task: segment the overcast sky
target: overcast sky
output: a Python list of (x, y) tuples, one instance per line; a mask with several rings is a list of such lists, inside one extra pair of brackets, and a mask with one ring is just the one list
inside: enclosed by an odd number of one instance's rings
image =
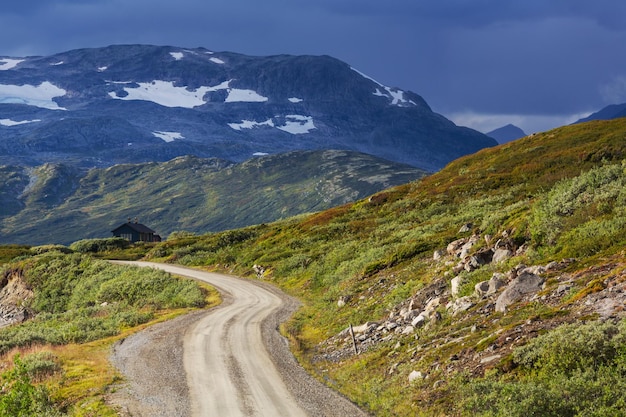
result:
[(456, 122), (485, 132), (512, 122), (530, 133), (566, 124), (610, 104), (626, 103), (626, 0), (226, 0), (7, 0), (0, 5), (0, 56), (47, 55), (72, 49), (134, 43), (207, 48), (216, 51), (229, 51), (253, 55), (294, 54), (332, 55), (384, 84), (412, 91), (423, 97), (434, 110)]

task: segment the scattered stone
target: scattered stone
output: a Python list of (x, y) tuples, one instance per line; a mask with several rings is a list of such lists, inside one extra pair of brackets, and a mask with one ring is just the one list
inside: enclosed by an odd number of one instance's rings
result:
[(451, 280), (451, 294), (455, 297), (457, 297), (459, 293), (461, 284), (462, 282), (462, 278), (461, 276), (457, 276)]
[(268, 269), (260, 265), (254, 264), (253, 267), (252, 267), (255, 272), (257, 279), (262, 279), (264, 276), (267, 270)]
[(465, 296), (457, 299), (449, 303), (446, 307), (451, 313), (453, 316), (461, 312), (466, 311), (471, 308), (475, 304), (469, 296)]
[(428, 316), (430, 316), (441, 304), (441, 298), (439, 297), (435, 297), (428, 301), (428, 302), (424, 308), (424, 312), (422, 312)]
[(494, 251), (492, 259), (492, 262), (496, 263), (500, 263), (505, 261), (513, 256), (513, 252), (511, 250), (504, 248), (499, 248)]
[(501, 355), (497, 354), (495, 355), (488, 356), (486, 357), (481, 359), (479, 363), (484, 364), (492, 362), (501, 358)]
[(501, 288), (506, 284), (501, 274), (495, 273), (489, 281), (484, 281), (476, 284), (475, 288), (475, 292), (478, 297), (483, 297), (491, 295), (497, 292)]
[(412, 325), (408, 325), (410, 326), (406, 326), (402, 331), (402, 334), (405, 335), (409, 335), (413, 333), (414, 333), (415, 329)]
[(410, 373), (408, 379), (410, 384), (411, 383), (412, 383), (419, 380), (423, 380), (425, 378), (422, 372), (414, 370)]
[(419, 327), (425, 324), (426, 320), (426, 317), (423, 315), (421, 314), (416, 317), (416, 318), (412, 320), (411, 325), (412, 326), (415, 328)]
[(433, 260), (437, 261), (441, 259), (445, 256), (446, 252), (443, 250), (435, 250), (433, 254)]
[(540, 276), (527, 272), (523, 272), (513, 280), (497, 299), (495, 310), (498, 312), (504, 312), (509, 305), (519, 300), (528, 294), (537, 293), (540, 289), (545, 280)]
[(473, 224), (471, 223), (466, 223), (459, 229), (459, 233), (466, 233), (471, 231), (473, 227)]

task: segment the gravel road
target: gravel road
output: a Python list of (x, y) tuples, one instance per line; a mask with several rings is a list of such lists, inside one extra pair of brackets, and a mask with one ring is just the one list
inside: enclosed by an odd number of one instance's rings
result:
[(311, 377), (298, 365), (290, 351), (286, 340), (278, 333), (278, 325), (289, 317), (300, 304), (270, 285), (171, 265), (140, 262), (134, 265), (164, 269), (169, 272), (208, 282), (220, 290), (224, 301), (219, 307), (206, 311), (200, 311), (151, 327), (116, 344), (111, 359), (129, 381), (111, 397), (111, 402), (120, 408), (122, 416), (163, 416), (167, 417), (208, 416), (230, 417), (241, 416), (259, 416), (362, 417), (368, 415), (343, 397)]

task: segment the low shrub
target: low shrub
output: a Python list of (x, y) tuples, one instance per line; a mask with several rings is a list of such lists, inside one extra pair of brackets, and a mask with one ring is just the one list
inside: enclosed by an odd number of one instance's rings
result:
[(88, 239), (80, 240), (71, 244), (70, 249), (75, 252), (82, 253), (95, 253), (111, 251), (128, 248), (130, 246), (130, 242), (126, 239), (114, 237), (116, 238), (92, 239)]
[(623, 395), (626, 385), (626, 325), (622, 322), (618, 324), (593, 322), (586, 324), (567, 324), (540, 336), (514, 351), (513, 360), (517, 366), (514, 374), (490, 375), (480, 379), (456, 381), (455, 386), (461, 415), (474, 416), (521, 416), (537, 415), (551, 417), (622, 416), (626, 414), (626, 400)]

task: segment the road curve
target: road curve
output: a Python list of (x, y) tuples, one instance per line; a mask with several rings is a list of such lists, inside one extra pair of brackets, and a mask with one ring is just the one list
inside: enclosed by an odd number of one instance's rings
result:
[(289, 351), (286, 340), (279, 335), (277, 329), (278, 322), (285, 319), (284, 304), (285, 296), (273, 287), (230, 276), (196, 270), (174, 265), (144, 262), (122, 262), (139, 266), (156, 268), (209, 283), (220, 291), (224, 301), (219, 308), (213, 309), (200, 319), (193, 322), (185, 332), (183, 343), (183, 360), (189, 391), (191, 416), (239, 417), (243, 416), (266, 417), (288, 416), (293, 417), (328, 417), (332, 416), (353, 417), (368, 416), (347, 400), (312, 378), (298, 366)]

